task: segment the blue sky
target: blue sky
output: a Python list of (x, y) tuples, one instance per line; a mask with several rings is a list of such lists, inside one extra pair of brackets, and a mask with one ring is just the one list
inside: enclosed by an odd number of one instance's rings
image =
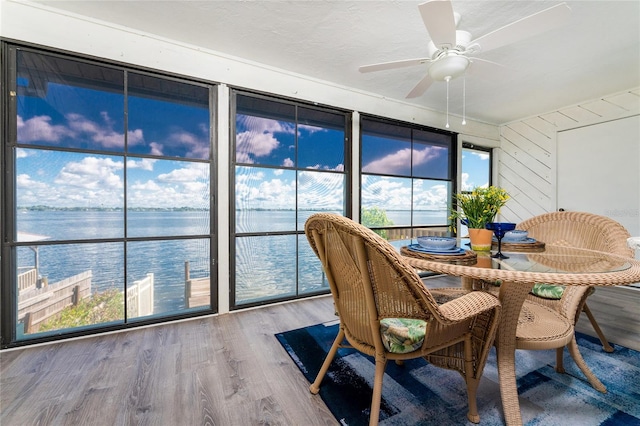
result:
[[(47, 205), (58, 207), (124, 207), (125, 163), (127, 167), (128, 207), (208, 207), (209, 195), (209, 163), (134, 157), (108, 154), (124, 154), (124, 98), (121, 94), (48, 83), (46, 97), (30, 96), (19, 96), (17, 122), (18, 142), (22, 144), (36, 144), (59, 148), (86, 148), (107, 153), (78, 153), (62, 151), (22, 148), (16, 149), (17, 165), (17, 206)], [(192, 159), (208, 159), (210, 147), (208, 109), (160, 100), (130, 96), (129, 130), (128, 135), (129, 152), (136, 154), (167, 155)]]
[[(52, 150), (17, 148), (17, 206), (47, 205), (59, 207), (124, 207), (124, 186), (127, 184), (128, 207), (208, 207), (209, 163), (124, 156), (124, 97), (122, 92), (87, 89), (49, 82), (42, 96), (19, 96), (17, 122), (18, 142), (25, 145), (36, 144), (56, 148), (76, 148), (100, 151), (92, 154)], [(344, 175), (336, 173), (344, 170), (344, 131), (265, 118), (239, 114), (236, 124), (236, 161), (253, 167), (239, 166), (236, 172), (236, 207), (241, 208), (292, 208), (298, 207), (340, 210), (344, 204)], [(453, 190), (445, 180), (448, 150), (438, 145), (412, 145), (406, 141), (369, 137), (363, 156), (363, 169), (372, 173), (387, 173), (407, 178), (363, 176), (362, 202), (364, 206), (377, 206), (389, 209), (409, 209), (413, 194), (413, 207), (421, 209), (445, 209), (448, 194)], [(209, 159), (210, 127), (208, 109), (160, 98), (137, 97), (132, 95), (128, 97), (129, 107), (127, 141), (129, 153), (193, 159)], [(463, 190), (487, 184), (488, 155), (477, 151), (463, 151)], [(413, 173), (429, 179), (410, 179), (412, 157)], [(297, 173), (293, 170), (255, 166), (304, 168)], [(21, 78), (18, 85), (28, 86), (28, 79)]]

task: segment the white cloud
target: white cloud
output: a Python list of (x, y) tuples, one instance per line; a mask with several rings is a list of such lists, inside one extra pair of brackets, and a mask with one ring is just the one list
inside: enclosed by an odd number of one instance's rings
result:
[(144, 159), (137, 160), (131, 159), (127, 160), (127, 168), (130, 169), (139, 169), (149, 171), (153, 171), (153, 169), (154, 163), (158, 160), (153, 159), (143, 158)]
[(191, 164), (187, 167), (175, 169), (168, 173), (160, 174), (158, 175), (157, 179), (162, 182), (193, 182), (199, 180), (206, 179), (208, 176), (208, 164)]
[[(412, 159), (412, 150), (409, 148), (405, 148), (372, 161), (364, 166), (363, 170), (370, 173), (389, 173), (391, 174), (398, 173), (402, 170), (406, 170), (411, 163)], [(422, 149), (413, 149), (413, 161), (414, 165), (421, 165), (439, 157), (446, 152), (445, 148), (434, 146), (430, 146)]]
[(263, 157), (272, 153), (280, 144), (273, 133), (282, 133), (293, 134), (295, 128), (292, 124), (264, 118), (251, 116), (239, 116), (238, 121), (238, 127), (247, 129), (236, 134), (236, 153), (237, 161), (241, 161), (245, 163), (251, 163), (254, 161), (246, 161), (256, 157)]
[(79, 188), (92, 189), (102, 188), (107, 190), (110, 189), (120, 189), (124, 187), (120, 176), (114, 172), (124, 169), (124, 163), (108, 158), (86, 157), (78, 162), (69, 162), (62, 168), (54, 180), (54, 184), (69, 186), (74, 186)]
[(51, 125), (51, 117), (47, 116), (35, 116), (25, 121), (23, 121), (22, 117), (18, 116), (17, 119), (17, 140), (21, 143), (29, 143), (37, 141), (52, 142), (59, 142), (62, 138), (73, 135), (72, 134), (71, 130), (62, 125)]
[[(65, 115), (66, 123), (54, 125), (50, 116), (35, 116), (24, 121), (22, 117), (17, 116), (18, 142), (25, 143), (39, 142), (58, 143), (67, 138), (82, 141), (91, 141), (95, 148), (122, 148), (124, 144), (124, 134), (113, 129), (113, 121), (106, 112), (100, 112), (102, 122), (95, 122), (78, 113), (70, 113)], [(135, 129), (128, 132), (128, 145), (136, 145), (144, 143), (143, 130)]]

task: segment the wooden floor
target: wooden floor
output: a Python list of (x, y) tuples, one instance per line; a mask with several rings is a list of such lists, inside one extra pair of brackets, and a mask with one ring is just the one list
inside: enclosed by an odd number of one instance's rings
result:
[[(197, 319), (53, 344), (0, 352), (0, 424), (7, 426), (34, 424), (46, 425), (327, 425), (338, 424), (321, 399), (308, 391), (309, 384), (274, 337), (275, 333), (335, 319), (331, 296), (327, 296), (206, 318)], [(599, 289), (590, 300), (590, 306), (606, 333), (612, 329), (609, 339), (619, 338), (640, 348), (637, 308), (640, 300), (640, 291), (614, 289), (610, 292)], [(460, 279), (441, 277), (425, 280), (429, 286), (449, 286), (458, 284)], [(626, 308), (635, 320), (617, 318), (616, 314), (625, 314)]]

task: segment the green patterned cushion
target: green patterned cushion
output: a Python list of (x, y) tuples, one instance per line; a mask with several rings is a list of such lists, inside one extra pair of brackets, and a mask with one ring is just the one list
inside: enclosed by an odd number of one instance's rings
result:
[(388, 318), (380, 321), (382, 341), (385, 347), (389, 352), (396, 353), (406, 353), (414, 351), (420, 348), (424, 340), (426, 328), (426, 321), (418, 319), (396, 318)]
[(540, 283), (535, 283), (532, 289), (531, 293), (539, 297), (547, 299), (552, 299), (556, 300), (561, 299), (565, 289), (563, 285), (550, 284)]

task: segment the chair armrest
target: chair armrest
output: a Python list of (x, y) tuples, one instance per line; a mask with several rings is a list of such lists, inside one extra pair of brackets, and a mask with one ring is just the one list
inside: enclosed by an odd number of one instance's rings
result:
[[(454, 323), (466, 320), (469, 318), (496, 308), (501, 309), (501, 303), (495, 296), (489, 293), (481, 291), (474, 291), (466, 293), (463, 289), (459, 293), (463, 295), (458, 297), (439, 306), (442, 322), (447, 323)], [(437, 292), (435, 288), (433, 292)]]

